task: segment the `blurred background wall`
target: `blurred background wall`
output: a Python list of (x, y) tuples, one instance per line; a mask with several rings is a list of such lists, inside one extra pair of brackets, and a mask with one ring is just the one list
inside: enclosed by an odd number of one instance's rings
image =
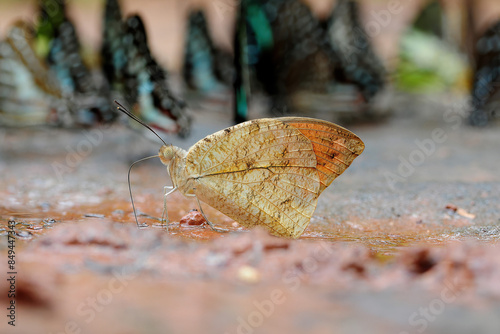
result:
[[(153, 53), (160, 63), (172, 71), (179, 72), (182, 67), (185, 29), (187, 17), (191, 8), (204, 8), (216, 44), (227, 49), (231, 48), (233, 28), (238, 0), (121, 0), (122, 7), (126, 15), (138, 13), (144, 18)], [(385, 63), (390, 73), (396, 69), (401, 58), (401, 39), (407, 28), (432, 0), (358, 0), (361, 4), (361, 17), (366, 30), (373, 29), (369, 34), (376, 51)], [(483, 31), (500, 17), (500, 0), (439, 0), (443, 13), (443, 28), (445, 40), (457, 46), (463, 54), (472, 55), (472, 43), (470, 39)], [(68, 8), (69, 14), (74, 21), (86, 52), (86, 59), (96, 59), (100, 45), (104, 0), (70, 0)], [(20, 18), (35, 21), (35, 0), (0, 0), (0, 39), (4, 36), (10, 24)], [(337, 0), (304, 0), (318, 17), (328, 17), (335, 5)], [(468, 16), (469, 11), (473, 22), (469, 25)]]
[[(202, 7), (206, 10), (207, 16), (217, 42), (230, 49), (232, 29), (236, 8), (236, 0), (219, 0), (215, 1), (207, 0), (122, 0), (121, 4), (125, 15), (140, 13), (144, 19), (150, 41), (150, 45), (154, 54), (161, 63), (171, 70), (180, 70), (182, 63), (183, 42), (185, 30), (186, 19), (190, 9)], [(69, 15), (73, 19), (84, 46), (97, 49), (100, 45), (101, 37), (102, 17), (104, 9), (104, 0), (71, 0), (68, 6)], [(0, 35), (4, 36), (10, 24), (20, 18), (26, 19), (31, 21), (35, 21), (35, 0), (0, 0)]]

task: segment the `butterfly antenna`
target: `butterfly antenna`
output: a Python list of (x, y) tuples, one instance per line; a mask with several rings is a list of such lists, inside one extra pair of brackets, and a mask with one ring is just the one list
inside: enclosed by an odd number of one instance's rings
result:
[(133, 209), (134, 214), (137, 225), (139, 227), (141, 226), (138, 221), (137, 214), (133, 198), (131, 186), (130, 177), (132, 167), (138, 163), (142, 162), (146, 160), (159, 157), (160, 156), (156, 155), (154, 156), (146, 157), (132, 163), (130, 167), (129, 166), (128, 177), (128, 183), (129, 191), (131, 202)]
[(114, 100), (114, 103), (118, 105), (117, 109), (125, 114), (129, 117), (131, 118), (151, 131), (154, 134), (167, 146), (169, 145), (152, 129), (152, 128), (146, 124), (135, 115), (129, 111), (121, 104), (118, 101)]

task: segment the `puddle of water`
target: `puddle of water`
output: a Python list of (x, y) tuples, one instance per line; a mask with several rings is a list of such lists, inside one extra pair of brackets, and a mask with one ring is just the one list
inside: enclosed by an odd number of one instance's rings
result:
[[(349, 242), (364, 245), (373, 251), (377, 257), (383, 260), (390, 258), (406, 247), (419, 245), (434, 246), (440, 246), (449, 241), (471, 239), (493, 243), (499, 240), (500, 228), (491, 227), (465, 226), (462, 220), (452, 221), (446, 224), (425, 224), (402, 218), (395, 220), (360, 220), (352, 219), (347, 222), (335, 222), (319, 217), (315, 217), (300, 240), (308, 241)], [(42, 213), (18, 213), (0, 209), (0, 235), (5, 236), (8, 228), (7, 223), (10, 218), (16, 220), (15, 231), (21, 247), (33, 239), (50, 232), (55, 227), (61, 224), (68, 224), (84, 220), (94, 221), (98, 220), (119, 222), (125, 224), (136, 224), (130, 202), (123, 200), (109, 200), (97, 205), (89, 205), (75, 206), (64, 212), (49, 211)], [(141, 224), (146, 224), (144, 228), (161, 229), (173, 236), (184, 239), (200, 242), (204, 242), (223, 237), (228, 234), (213, 231), (207, 226), (190, 226), (186, 224), (180, 225), (178, 221), (192, 209), (197, 208), (195, 203), (177, 194), (170, 198), (167, 204), (171, 221), (168, 227), (157, 220), (139, 214), (138, 218)], [(204, 210), (209, 218), (215, 225), (226, 229), (232, 232), (246, 232), (245, 228), (233, 224), (232, 220), (214, 209), (204, 205)], [(137, 206), (142, 212), (146, 212), (154, 217), (161, 217), (163, 207), (146, 196), (138, 197)]]

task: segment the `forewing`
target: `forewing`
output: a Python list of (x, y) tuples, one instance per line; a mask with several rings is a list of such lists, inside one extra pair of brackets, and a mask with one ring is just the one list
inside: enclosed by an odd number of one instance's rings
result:
[(295, 238), (300, 236), (308, 224), (314, 212), (321, 189), (317, 168), (316, 155), (310, 140), (295, 128), (273, 119), (262, 119), (244, 123), (216, 133), (195, 144), (188, 153), (186, 160), (187, 177), (194, 179), (196, 187), (195, 194), (203, 201), (246, 226), (262, 225), (270, 229), (273, 234)]
[(359, 137), (350, 131), (333, 123), (316, 119), (297, 117), (286, 117), (275, 119), (295, 128), (311, 141), (317, 160), (317, 167), (321, 184), (321, 192), (330, 185), (334, 179), (344, 172), (350, 165), (354, 159), (362, 153), (364, 149), (364, 144)]

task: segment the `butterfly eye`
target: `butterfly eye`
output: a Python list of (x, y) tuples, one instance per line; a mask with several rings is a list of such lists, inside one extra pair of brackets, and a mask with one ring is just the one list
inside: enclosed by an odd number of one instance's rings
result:
[(159, 155), (160, 159), (164, 165), (168, 165), (172, 159), (173, 159), (175, 154), (174, 151), (173, 146), (169, 145), (164, 145), (160, 148)]

